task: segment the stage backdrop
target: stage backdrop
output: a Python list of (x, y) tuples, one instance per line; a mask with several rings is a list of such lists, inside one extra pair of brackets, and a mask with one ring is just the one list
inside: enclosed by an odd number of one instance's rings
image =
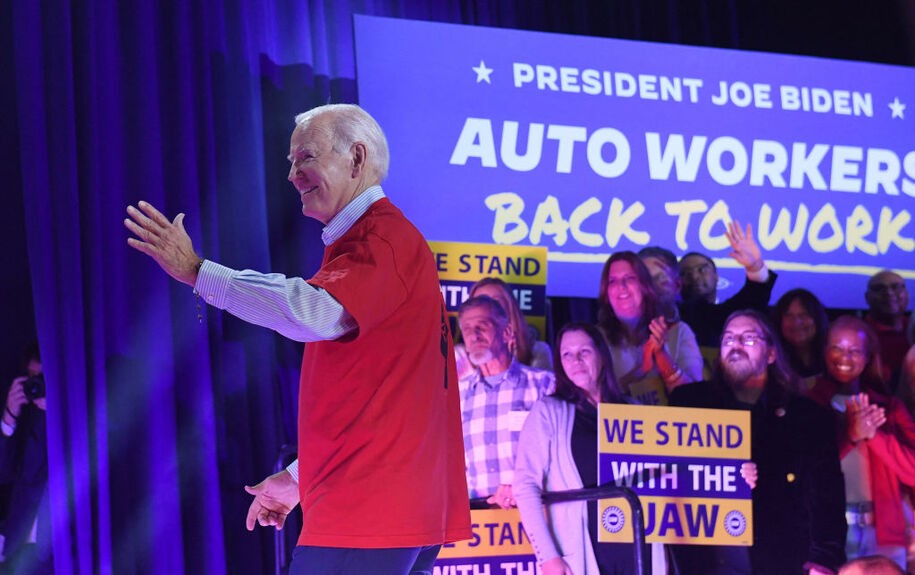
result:
[(660, 244), (679, 255), (696, 250), (713, 255), (724, 277), (739, 288), (744, 273), (730, 257), (724, 226), (732, 218), (752, 225), (769, 265), (780, 273), (779, 291), (798, 286), (813, 287), (829, 307), (861, 307), (866, 278), (881, 268), (895, 268), (908, 278), (915, 278), (915, 222), (915, 69), (874, 64), (362, 16), (355, 16), (359, 102), (384, 125), (396, 164), (387, 184), (398, 191), (398, 203), (429, 239), (545, 246), (549, 251), (548, 295), (594, 297), (600, 270), (609, 253)]
[[(250, 499), (241, 487), (270, 473), (282, 443), (294, 439), (301, 346), (210, 308), (199, 323), (191, 290), (170, 280), (145, 257), (127, 248), (123, 207), (144, 198), (173, 216), (180, 211), (202, 255), (229, 265), (309, 276), (321, 262), (320, 223), (302, 218), (295, 191), (285, 179), (293, 115), (320, 103), (356, 101), (353, 13), (743, 48), (789, 51), (911, 64), (915, 59), (906, 32), (915, 20), (911, 3), (873, 3), (863, 7), (853, 0), (688, 2), (677, 0), (614, 0), (610, 2), (517, 2), (513, 0), (295, 0), (178, 2), (90, 0), (0, 1), (0, 91), (5, 105), (0, 126), (6, 204), (0, 214), (5, 240), (5, 349), (17, 349), (32, 302), (48, 387), (49, 478), (57, 574), (274, 573), (273, 529), (245, 530), (243, 521)], [(408, 160), (396, 143), (391, 173), (408, 173)], [(406, 61), (395, 36), (375, 48)], [(445, 182), (441, 177), (424, 183), (431, 194)], [(392, 182), (385, 188), (397, 204), (402, 195)], [(408, 81), (400, 72), (389, 81)]]

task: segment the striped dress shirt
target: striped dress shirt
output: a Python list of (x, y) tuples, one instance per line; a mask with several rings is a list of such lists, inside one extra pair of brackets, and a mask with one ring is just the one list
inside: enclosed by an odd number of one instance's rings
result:
[[(250, 323), (269, 328), (293, 340), (302, 342), (332, 340), (341, 337), (357, 327), (355, 321), (339, 302), (323, 289), (315, 288), (299, 277), (289, 278), (282, 274), (265, 274), (251, 270), (238, 271), (205, 259), (199, 271), (195, 289), (210, 305), (224, 310)], [(344, 207), (322, 231), (322, 241), (326, 247), (341, 237), (368, 209), (375, 201), (385, 197), (380, 185), (369, 188)]]

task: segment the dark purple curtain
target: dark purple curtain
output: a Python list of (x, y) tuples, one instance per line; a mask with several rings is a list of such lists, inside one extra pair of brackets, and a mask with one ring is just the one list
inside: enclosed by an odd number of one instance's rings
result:
[[(789, 52), (912, 64), (914, 11), (906, 0), (859, 7), (853, 2), (676, 1), (556, 2), (538, 1), (204, 0), (181, 2), (94, 0), (15, 0), (2, 6), (4, 106), (2, 147), (7, 159), (3, 174), (12, 197), (2, 215), (7, 252), (26, 255), (4, 260), (6, 318), (27, 324), (34, 298), (34, 326), (24, 325), (22, 332), (37, 331), (49, 387), (48, 431), (55, 559), (57, 573), (272, 573), (272, 531), (245, 532), (243, 522), (249, 499), (241, 488), (269, 474), (282, 444), (295, 441), (296, 393), (301, 346), (198, 304), (189, 289), (170, 280), (145, 257), (128, 249), (122, 222), (126, 205), (145, 198), (172, 216), (182, 211), (197, 248), (207, 257), (234, 267), (309, 276), (321, 261), (320, 224), (302, 219), (296, 198), (284, 177), (293, 115), (321, 103), (357, 101), (351, 15), (357, 13), (727, 47)], [(558, 318), (574, 314), (575, 302), (553, 302)], [(18, 340), (6, 335), (4, 348)]]

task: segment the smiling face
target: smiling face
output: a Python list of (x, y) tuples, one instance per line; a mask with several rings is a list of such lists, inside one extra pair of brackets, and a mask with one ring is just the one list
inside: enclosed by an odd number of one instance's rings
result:
[(586, 332), (579, 330), (570, 330), (563, 334), (560, 343), (560, 357), (563, 371), (574, 384), (588, 394), (595, 402), (599, 401), (597, 382), (602, 366), (600, 357), (594, 342)]
[(843, 326), (832, 329), (827, 336), (826, 353), (826, 370), (831, 377), (842, 384), (849, 384), (858, 380), (866, 367), (869, 353), (866, 336), (863, 332), (852, 327)]
[(296, 127), (291, 138), (289, 159), (291, 166), (288, 177), (299, 193), (302, 204), (302, 213), (306, 216), (316, 219), (326, 224), (357, 195), (358, 188), (359, 160), (355, 144), (348, 151), (338, 151), (333, 149), (333, 121), (332, 114), (328, 113), (313, 118), (307, 122)]
[(802, 349), (811, 345), (816, 335), (816, 327), (814, 319), (803, 305), (799, 299), (793, 299), (782, 317), (780, 329), (782, 335), (787, 342), (795, 348)]
[(631, 321), (640, 318), (642, 314), (642, 302), (643, 298), (642, 289), (638, 276), (630, 263), (624, 260), (619, 260), (612, 263), (608, 272), (607, 297), (615, 315), (623, 321)]

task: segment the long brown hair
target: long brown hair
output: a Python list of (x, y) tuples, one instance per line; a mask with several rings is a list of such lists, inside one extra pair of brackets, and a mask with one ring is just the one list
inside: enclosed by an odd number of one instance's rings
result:
[[(756, 322), (766, 344), (775, 351), (775, 361), (767, 366), (767, 375), (768, 381), (777, 383), (783, 389), (793, 395), (801, 395), (800, 381), (788, 362), (775, 329), (770, 320), (764, 313), (754, 309), (745, 309), (733, 312), (729, 315), (724, 324), (725, 329), (735, 319), (739, 317), (748, 317)], [(721, 363), (723, 358), (719, 357), (715, 364), (715, 378), (721, 381), (723, 377)]]
[[(793, 369), (800, 375), (815, 375), (821, 373), (825, 370), (825, 363), (823, 355), (829, 323), (827, 314), (823, 305), (815, 294), (804, 288), (797, 288), (785, 292), (776, 304), (772, 314), (774, 326), (781, 344), (786, 354), (786, 358)], [(798, 301), (814, 322), (815, 332), (811, 347), (813, 362), (811, 366), (804, 365), (799, 352), (782, 336), (782, 321), (793, 301)]]
[[(598, 325), (604, 332), (610, 344), (615, 345), (627, 344), (638, 345), (648, 338), (649, 332), (648, 327), (651, 321), (660, 314), (658, 299), (654, 291), (652, 280), (649, 271), (638, 255), (631, 251), (621, 251), (613, 254), (609, 257), (603, 267), (600, 282), (600, 291), (598, 297)], [(612, 264), (619, 261), (624, 261), (629, 263), (637, 276), (642, 297), (642, 312), (638, 323), (632, 333), (628, 328), (616, 315), (609, 301), (608, 294), (609, 280), (608, 276)]]
[(587, 393), (576, 385), (566, 374), (561, 362), (561, 344), (564, 334), (575, 331), (580, 331), (586, 334), (591, 340), (601, 360), (601, 369), (598, 375), (598, 385), (601, 403), (625, 403), (623, 394), (614, 375), (612, 359), (608, 345), (600, 331), (592, 324), (585, 322), (570, 322), (561, 328), (556, 336), (553, 348), (555, 377), (555, 389), (554, 396), (574, 404), (579, 407), (583, 407), (589, 404)]

